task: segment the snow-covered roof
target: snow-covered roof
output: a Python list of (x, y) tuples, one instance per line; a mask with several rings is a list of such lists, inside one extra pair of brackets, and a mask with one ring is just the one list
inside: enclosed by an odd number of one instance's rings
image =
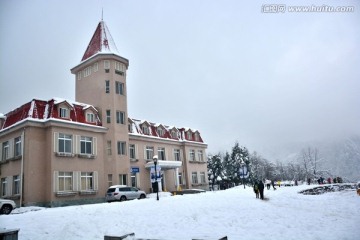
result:
[(113, 39), (107, 26), (103, 20), (101, 20), (98, 25), (83, 56), (81, 61), (84, 61), (89, 58), (96, 54), (101, 53), (110, 53), (114, 54), (119, 55), (119, 53), (115, 43)]
[[(92, 105), (80, 103), (69, 100), (58, 98), (53, 98), (49, 100), (32, 99), (33, 100), (11, 111), (5, 115), (5, 120), (2, 126), (0, 126), (0, 131), (15, 125), (25, 120), (35, 120), (44, 121), (52, 119), (57, 119), (69, 122), (87, 124), (87, 125), (102, 126), (98, 113)], [(59, 104), (65, 103), (69, 109), (68, 116), (64, 117), (60, 117)], [(95, 117), (95, 122), (87, 122), (86, 117), (85, 110), (92, 109), (94, 113)]]
[[(141, 120), (133, 118), (128, 118), (130, 126), (131, 124), (130, 131), (130, 135), (138, 135), (155, 138), (159, 138), (172, 140), (177, 141), (188, 141), (193, 142), (204, 143), (198, 130), (192, 130), (189, 128), (180, 128), (159, 123), (155, 123), (145, 120)], [(157, 129), (160, 127), (164, 129), (163, 135), (159, 136)], [(147, 126), (147, 132), (143, 132), (143, 126)], [(185, 134), (185, 132), (189, 132), (189, 130), (191, 134)]]

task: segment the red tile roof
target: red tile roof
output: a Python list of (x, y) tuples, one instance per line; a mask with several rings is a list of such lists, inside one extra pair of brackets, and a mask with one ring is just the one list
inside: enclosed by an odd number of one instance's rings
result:
[[(52, 99), (48, 101), (41, 100), (37, 99), (33, 99), (33, 100), (10, 112), (5, 114), (5, 118), (4, 125), (0, 126), (0, 130), (7, 128), (23, 120), (28, 119), (38, 120), (45, 121), (51, 119), (61, 119), (67, 121), (81, 123), (98, 126), (102, 126), (99, 116), (95, 108), (90, 105), (86, 104), (72, 102), (67, 100), (57, 99)], [(69, 107), (69, 118), (63, 118), (59, 116), (59, 105), (64, 103)], [(91, 123), (86, 121), (86, 117), (85, 112), (89, 107), (90, 106), (95, 116), (95, 122)]]
[(101, 53), (113, 53), (119, 55), (117, 48), (107, 27), (104, 21), (100, 21), (96, 29), (86, 50), (81, 61), (83, 61), (91, 57), (96, 54)]

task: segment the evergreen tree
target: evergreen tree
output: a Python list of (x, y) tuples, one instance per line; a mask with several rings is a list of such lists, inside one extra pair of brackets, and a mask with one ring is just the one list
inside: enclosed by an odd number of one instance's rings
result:
[(249, 153), (246, 147), (240, 147), (238, 142), (236, 142), (234, 148), (233, 146), (230, 161), (233, 167), (232, 170), (232, 182), (236, 184), (234, 185), (238, 185), (241, 181), (244, 181), (244, 183), (246, 179), (241, 179), (240, 174), (240, 167), (241, 169), (244, 164), (248, 170), (250, 161), (249, 160)]
[(208, 169), (208, 179), (211, 186), (211, 189), (214, 189), (214, 186), (217, 181), (218, 177), (221, 177), (223, 169), (221, 156), (220, 153), (219, 154), (211, 156), (208, 157), (208, 161), (207, 165)]

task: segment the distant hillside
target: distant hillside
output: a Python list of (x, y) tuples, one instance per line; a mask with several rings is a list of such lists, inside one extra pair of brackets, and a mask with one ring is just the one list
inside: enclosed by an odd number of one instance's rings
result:
[(270, 161), (279, 161), (285, 163), (292, 161), (296, 161), (300, 158), (302, 149), (310, 148), (317, 148), (321, 160), (317, 169), (328, 170), (335, 176), (339, 176), (350, 181), (360, 181), (360, 136), (353, 136), (345, 139), (335, 140), (325, 140), (320, 142), (298, 143), (293, 143), (280, 149), (281, 148), (272, 149), (272, 151), (267, 151), (263, 156)]

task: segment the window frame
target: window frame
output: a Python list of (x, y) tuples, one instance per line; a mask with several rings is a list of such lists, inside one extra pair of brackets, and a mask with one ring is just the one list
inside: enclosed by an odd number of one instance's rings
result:
[(18, 138), (17, 136), (14, 140), (14, 157), (17, 157), (22, 156), (22, 138), (20, 135)]
[(108, 94), (110, 93), (110, 80), (105, 80), (105, 93)]
[(158, 160), (166, 160), (166, 154), (165, 150), (166, 151), (164, 147), (158, 147), (158, 152), (157, 150), (158, 156)]
[(152, 146), (145, 146), (145, 156), (143, 157), (146, 157), (146, 160), (153, 160), (154, 154), (154, 147)]
[(192, 181), (192, 184), (198, 184), (198, 176), (197, 172), (192, 172), (192, 179), (191, 177)]
[[(94, 149), (93, 142), (93, 137), (84, 136), (80, 136), (80, 154), (83, 155), (92, 155), (93, 153), (93, 147)], [(90, 152), (88, 148), (89, 148), (90, 146)]]
[(119, 124), (125, 124), (125, 112), (121, 111), (116, 111), (116, 123)]
[[(73, 136), (70, 134), (59, 133), (58, 136), (58, 140), (57, 138), (58, 144), (58, 153), (62, 153), (67, 154), (65, 153), (72, 154), (73, 152)], [(66, 151), (69, 150), (69, 146), (70, 147), (70, 151)], [(62, 148), (64, 149), (61, 149)], [(64, 151), (61, 151), (62, 150)]]
[(115, 90), (116, 94), (121, 95), (125, 95), (124, 92), (124, 90), (125, 84), (119, 81), (116, 81), (115, 84)]
[(118, 141), (117, 144), (118, 155), (126, 155), (126, 141)]

